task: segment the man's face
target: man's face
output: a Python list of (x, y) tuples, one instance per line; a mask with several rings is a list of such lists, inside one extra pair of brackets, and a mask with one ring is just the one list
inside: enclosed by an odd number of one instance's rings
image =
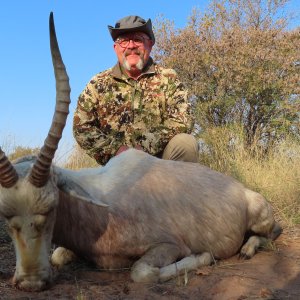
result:
[(153, 44), (153, 42), (148, 36), (148, 35), (142, 32), (135, 32), (121, 35), (117, 38), (114, 44), (114, 49), (116, 53), (119, 62), (123, 67), (123, 68), (129, 72), (136, 72), (141, 71), (148, 61)]

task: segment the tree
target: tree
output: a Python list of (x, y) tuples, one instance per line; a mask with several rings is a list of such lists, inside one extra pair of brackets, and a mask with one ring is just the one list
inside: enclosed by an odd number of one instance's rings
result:
[(195, 105), (196, 118), (202, 130), (214, 126), (241, 124), (244, 130), (246, 145), (251, 147), (257, 141), (267, 149), (276, 141), (288, 133), (299, 134), (300, 83), (300, 40), (299, 29), (289, 30), (287, 26), (289, 17), (284, 11), (287, 0), (225, 0), (221, 1), (212, 1), (208, 11), (203, 15), (195, 9), (191, 15), (187, 27), (180, 29), (175, 29), (174, 23), (161, 17), (156, 22), (156, 46), (153, 57), (164, 65), (175, 69), (188, 88)]

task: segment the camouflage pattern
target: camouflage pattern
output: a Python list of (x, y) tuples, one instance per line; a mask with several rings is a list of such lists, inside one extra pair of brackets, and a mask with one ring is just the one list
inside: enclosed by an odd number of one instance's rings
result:
[(170, 139), (179, 133), (190, 133), (193, 125), (193, 119), (190, 112), (190, 107), (187, 101), (187, 92), (177, 76), (175, 71), (171, 69), (165, 69), (157, 65), (151, 59), (142, 75), (136, 80), (127, 77), (122, 71), (119, 64), (101, 73), (96, 74), (87, 85), (79, 97), (73, 121), (73, 130), (74, 136), (80, 146), (101, 165), (106, 164), (109, 159), (115, 155), (120, 146), (125, 145), (132, 147), (140, 145), (145, 152), (157, 156), (163, 151)]

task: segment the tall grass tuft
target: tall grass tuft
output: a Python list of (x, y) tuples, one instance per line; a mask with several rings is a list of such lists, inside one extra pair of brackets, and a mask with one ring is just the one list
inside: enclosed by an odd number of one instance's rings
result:
[(73, 150), (64, 165), (65, 168), (76, 170), (84, 168), (100, 167), (99, 166), (95, 160), (86, 154), (86, 152), (77, 145), (75, 145)]
[(286, 226), (292, 226), (295, 224), (300, 224), (300, 144), (292, 138), (288, 138), (278, 143), (267, 153), (262, 153), (260, 145), (254, 145), (250, 152), (244, 145), (244, 137), (242, 132), (239, 128), (225, 127), (220, 128), (213, 128), (205, 133), (202, 138), (204, 142), (205, 148), (200, 154), (200, 162), (216, 170), (230, 175), (242, 182), (248, 187), (264, 195), (274, 208), (276, 219), (282, 222)]

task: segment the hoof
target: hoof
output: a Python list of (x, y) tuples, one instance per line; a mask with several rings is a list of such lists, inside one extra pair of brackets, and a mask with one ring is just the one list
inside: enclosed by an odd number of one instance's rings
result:
[(148, 264), (144, 263), (138, 263), (134, 265), (131, 272), (131, 277), (134, 282), (151, 283), (159, 282), (158, 281), (159, 279), (160, 269), (156, 267), (149, 266)]

